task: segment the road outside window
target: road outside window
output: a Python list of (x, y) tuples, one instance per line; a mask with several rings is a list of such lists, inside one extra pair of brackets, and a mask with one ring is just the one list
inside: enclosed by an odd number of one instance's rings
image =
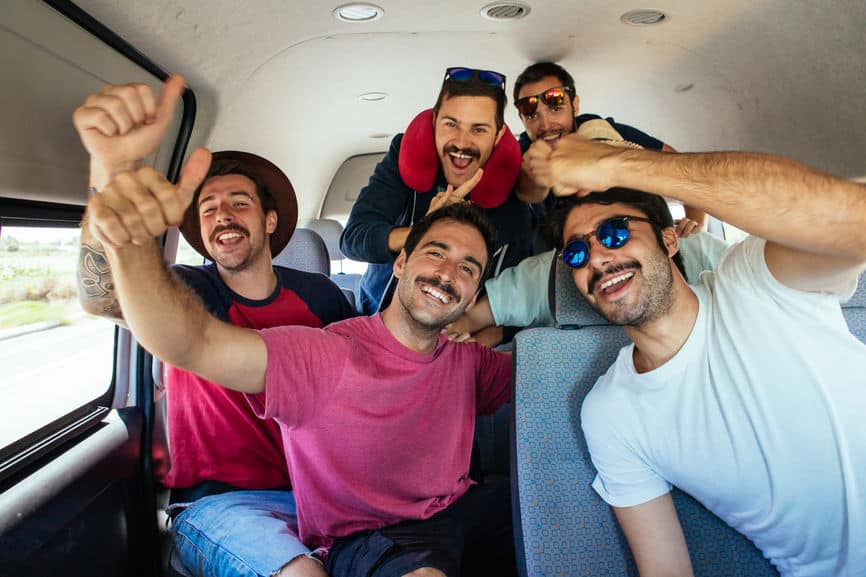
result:
[(79, 306), (75, 287), (79, 237), (78, 228), (41, 228), (4, 226), (0, 232), (0, 449), (104, 394), (110, 386), (113, 369), (114, 325), (106, 320), (88, 316)]

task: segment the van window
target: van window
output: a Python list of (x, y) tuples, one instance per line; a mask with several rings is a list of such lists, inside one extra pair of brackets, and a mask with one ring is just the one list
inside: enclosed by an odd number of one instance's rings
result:
[(80, 232), (77, 228), (3, 226), (0, 232), (0, 393), (4, 401), (0, 405), (0, 451), (27, 435), (106, 394), (111, 387), (113, 372), (114, 325), (108, 321), (86, 315), (78, 304), (76, 289), (76, 275)]

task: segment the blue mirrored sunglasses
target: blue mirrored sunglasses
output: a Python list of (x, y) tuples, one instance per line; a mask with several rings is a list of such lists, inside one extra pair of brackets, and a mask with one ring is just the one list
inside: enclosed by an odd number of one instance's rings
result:
[(482, 83), (499, 88), (504, 92), (506, 85), (506, 75), (493, 71), (459, 67), (451, 67), (446, 70), (444, 81), (451, 80), (463, 83), (469, 82), (473, 77), (477, 77)]
[(630, 237), (630, 231), (628, 227), (628, 221), (634, 221), (647, 222), (653, 225), (657, 224), (653, 220), (635, 216), (616, 216), (603, 221), (596, 229), (582, 236), (574, 238), (565, 245), (561, 252), (563, 261), (572, 268), (579, 269), (586, 265), (589, 259), (590, 248), (589, 240), (592, 236), (596, 237), (602, 246), (611, 249), (617, 249), (623, 247), (628, 241)]

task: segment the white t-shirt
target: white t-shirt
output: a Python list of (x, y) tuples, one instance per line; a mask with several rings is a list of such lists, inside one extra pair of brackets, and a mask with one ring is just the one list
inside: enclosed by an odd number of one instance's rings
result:
[(717, 272), (703, 273), (694, 289), (700, 308), (692, 333), (677, 355), (662, 366), (645, 374), (635, 373), (632, 344), (622, 349), (616, 361), (587, 396), (582, 409), (582, 425), (598, 474), (592, 486), (612, 506), (626, 507), (644, 503), (669, 491), (673, 483), (753, 541), (787, 577), (866, 576), (866, 347), (850, 334), (841, 312), (839, 296), (796, 291), (778, 283), (765, 266), (763, 239), (749, 238), (725, 253)]

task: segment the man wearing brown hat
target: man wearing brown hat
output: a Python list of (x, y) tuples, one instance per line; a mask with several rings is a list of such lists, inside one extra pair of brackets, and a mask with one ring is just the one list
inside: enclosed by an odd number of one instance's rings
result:
[[(185, 569), (196, 574), (239, 575), (325, 575), (322, 567), (286, 527), (294, 525), (296, 511), (279, 430), (275, 423), (257, 418), (243, 395), (218, 386), (194, 374), (169, 366), (166, 372), (171, 468), (161, 481), (171, 489), (172, 530), (176, 547)], [(174, 266), (173, 271), (201, 297), (210, 313), (234, 325), (258, 329), (283, 325), (319, 327), (354, 314), (338, 287), (322, 276), (271, 265), (271, 259), (287, 245), (297, 221), (297, 202), (289, 179), (269, 161), (250, 153), (229, 151), (214, 153), (214, 161), (180, 227), (186, 241), (213, 264), (201, 266)], [(151, 155), (163, 138), (184, 87), (182, 77), (169, 77), (158, 101), (150, 87), (142, 84), (107, 86), (98, 94), (91, 95), (72, 117), (82, 141), (91, 156), (91, 197), (86, 215), (101, 216), (103, 221), (130, 222), (124, 215), (130, 208), (98, 193), (114, 174), (136, 169), (139, 160)], [(82, 230), (79, 269), (80, 300), (86, 311), (123, 322), (104, 248), (84, 221)], [(155, 173), (152, 167), (137, 168), (140, 175)]]

